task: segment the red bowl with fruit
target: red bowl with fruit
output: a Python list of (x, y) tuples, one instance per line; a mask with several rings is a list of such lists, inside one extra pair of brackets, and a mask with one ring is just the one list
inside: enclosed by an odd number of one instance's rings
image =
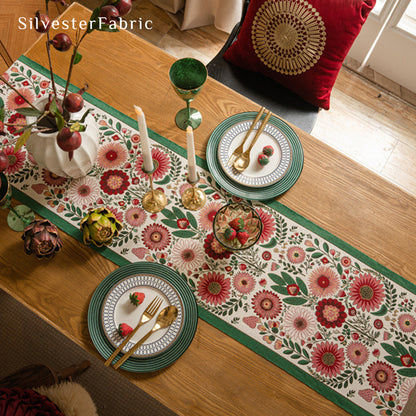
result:
[(256, 244), (259, 239), (262, 232), (263, 226), (260, 216), (253, 207), (245, 203), (230, 203), (219, 209), (214, 219), (213, 226), (214, 236), (223, 247), (230, 251), (246, 250)]

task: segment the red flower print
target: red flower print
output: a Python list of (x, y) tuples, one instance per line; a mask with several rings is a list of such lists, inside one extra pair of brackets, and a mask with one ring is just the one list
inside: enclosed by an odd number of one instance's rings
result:
[(367, 273), (360, 276), (354, 280), (351, 286), (350, 291), (350, 296), (352, 301), (357, 308), (367, 311), (371, 311), (379, 309), (385, 297), (384, 287), (380, 280), (374, 277), (371, 274)]
[(305, 258), (305, 252), (302, 248), (297, 246), (293, 246), (288, 249), (287, 253), (287, 257), (290, 262), (296, 264), (303, 262)]
[[(152, 148), (151, 152), (153, 160), (155, 167), (155, 169), (152, 175), (154, 180), (158, 180), (164, 178), (170, 169), (170, 159), (168, 155), (160, 149), (156, 148)], [(143, 162), (143, 158), (141, 154), (138, 154), (137, 160), (135, 164), (135, 168), (139, 176), (143, 178), (147, 178), (147, 174), (143, 172), (142, 167)]]
[(292, 284), (287, 286), (287, 291), (289, 295), (293, 296), (297, 296), (300, 290), (299, 286), (296, 284)]
[(206, 237), (206, 238), (204, 242), (204, 246), (205, 252), (208, 256), (216, 260), (219, 259), (228, 258), (231, 256), (231, 252), (225, 249), (214, 237), (213, 232)]
[(316, 316), (321, 325), (325, 326), (326, 328), (330, 328), (341, 327), (345, 320), (347, 315), (345, 312), (345, 308), (343, 304), (335, 299), (322, 299), (318, 304), (316, 308)]
[(388, 364), (377, 360), (368, 367), (367, 372), (367, 378), (369, 383), (373, 389), (379, 392), (386, 392), (390, 391), (395, 387), (397, 380), (396, 374), (392, 367)]
[(262, 258), (266, 261), (270, 260), (272, 256), (270, 252), (268, 251), (264, 251), (262, 254)]
[(167, 228), (161, 225), (157, 224), (151, 224), (144, 229), (142, 233), (143, 243), (144, 241), (145, 246), (151, 250), (163, 250), (167, 248), (170, 244), (171, 238), (170, 234)]
[(344, 367), (344, 362), (345, 358), (343, 349), (338, 347), (335, 343), (325, 342), (317, 345), (312, 352), (312, 365), (316, 370), (320, 374), (325, 377), (331, 378), (335, 377), (340, 374)]
[(414, 361), (413, 357), (409, 354), (405, 354), (407, 355), (402, 355), (400, 358), (402, 365), (406, 367), (410, 367), (412, 366)]
[(341, 258), (341, 262), (342, 266), (347, 267), (349, 267), (351, 264), (351, 259), (348, 257), (345, 256)]
[(5, 153), (8, 158), (9, 162), (9, 166), (8, 167), (5, 171), (6, 174), (12, 174), (17, 172), (23, 168), (26, 157), (26, 153), (21, 149), (20, 149), (16, 152), (14, 152), (14, 147), (12, 146), (8, 146), (4, 148), (3, 149), (4, 154)]
[(101, 178), (100, 183), (101, 189), (106, 193), (110, 195), (121, 194), (125, 192), (130, 184), (128, 175), (120, 170), (109, 170), (104, 173)]
[(359, 342), (353, 342), (348, 345), (346, 351), (348, 359), (356, 365), (361, 365), (365, 363), (368, 359), (369, 355), (369, 352), (366, 346)]
[[(16, 134), (16, 131), (21, 130), (22, 127), (26, 125), (26, 120), (25, 116), (15, 113), (8, 119), (7, 124), (13, 124), (7, 126), (7, 130), (12, 134)], [(19, 135), (23, 134), (23, 130), (22, 132), (18, 133), (18, 135)]]
[(276, 228), (275, 224), (275, 220), (273, 216), (269, 213), (266, 211), (262, 209), (258, 209), (256, 210), (259, 215), (263, 225), (263, 229), (259, 240), (260, 243), (264, 243), (270, 240), (274, 233)]
[(180, 229), (184, 229), (188, 228), (189, 224), (189, 220), (185, 218), (182, 218), (177, 220), (177, 225)]
[(269, 319), (273, 319), (281, 313), (282, 309), (282, 303), (279, 297), (274, 293), (270, 291), (263, 290), (255, 294), (252, 300), (253, 309), (256, 314), (261, 318)]
[(217, 305), (223, 304), (230, 296), (230, 288), (231, 286), (229, 278), (225, 278), (223, 274), (212, 272), (207, 273), (203, 275), (203, 276), (198, 283), (197, 290), (198, 288), (198, 294), (201, 298), (203, 300), (210, 304)]

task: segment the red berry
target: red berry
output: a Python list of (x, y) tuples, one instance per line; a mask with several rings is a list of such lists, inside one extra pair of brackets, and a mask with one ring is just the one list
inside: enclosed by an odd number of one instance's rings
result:
[(230, 241), (234, 240), (237, 236), (237, 231), (233, 228), (228, 228), (224, 231), (224, 235), (226, 239)]
[(258, 157), (258, 163), (262, 166), (264, 166), (268, 164), (269, 162), (269, 157), (262, 153)]
[(119, 11), (118, 10), (115, 6), (111, 5), (107, 5), (103, 7), (102, 8), (99, 15), (102, 19), (100, 19), (103, 23), (108, 24), (112, 22), (117, 22), (120, 15)]
[(9, 160), (7, 155), (2, 151), (0, 153), (0, 172), (2, 172), (6, 170), (9, 166)]
[(244, 227), (244, 221), (243, 219), (238, 217), (229, 222), (230, 227), (237, 231), (242, 228)]
[(72, 45), (72, 42), (70, 38), (67, 34), (63, 33), (58, 33), (58, 34), (54, 36), (53, 40), (51, 42), (55, 49), (59, 51), (64, 51), (62, 52), (69, 50)]
[(81, 134), (77, 131), (71, 132), (69, 128), (65, 126), (57, 136), (57, 143), (60, 148), (64, 151), (68, 152), (72, 152), (78, 148), (81, 144), (82, 140)]
[(129, 295), (130, 301), (133, 305), (137, 306), (144, 302), (145, 297), (145, 294), (141, 292), (134, 292)]
[(81, 95), (77, 93), (70, 93), (65, 97), (63, 105), (66, 110), (71, 113), (75, 113), (80, 111), (83, 107), (84, 105), (84, 101)]
[(274, 153), (274, 148), (270, 145), (268, 145), (263, 147), (263, 154), (264, 154), (269, 157), (273, 155)]
[(119, 13), (120, 16), (123, 16), (130, 12), (132, 5), (131, 0), (118, 0), (114, 5), (117, 9)]
[(44, 33), (48, 31), (51, 25), (51, 22), (49, 16), (45, 14), (41, 14), (38, 10), (35, 17), (34, 22), (35, 30), (40, 33)]
[(120, 336), (125, 337), (133, 331), (133, 328), (127, 324), (125, 323), (121, 323), (118, 328), (118, 334), (119, 332)]
[(247, 242), (249, 238), (249, 235), (247, 231), (243, 229), (237, 232), (237, 238), (239, 241), (241, 245), (245, 245)]

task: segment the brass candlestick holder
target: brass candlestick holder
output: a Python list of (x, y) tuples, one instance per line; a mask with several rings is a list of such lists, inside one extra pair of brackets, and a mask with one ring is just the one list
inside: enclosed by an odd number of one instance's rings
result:
[(200, 209), (205, 205), (206, 201), (206, 196), (204, 192), (199, 188), (195, 186), (200, 180), (199, 174), (197, 174), (197, 179), (194, 183), (189, 180), (189, 175), (187, 176), (187, 180), (192, 186), (184, 191), (182, 195), (182, 203), (184, 207), (190, 210), (196, 210)]
[(142, 206), (146, 211), (151, 213), (155, 213), (159, 212), (164, 209), (167, 204), (167, 200), (166, 195), (162, 191), (154, 189), (152, 176), (156, 168), (153, 162), (154, 169), (151, 171), (146, 171), (142, 164), (142, 171), (147, 174), (150, 182), (150, 190), (145, 193), (142, 200)]

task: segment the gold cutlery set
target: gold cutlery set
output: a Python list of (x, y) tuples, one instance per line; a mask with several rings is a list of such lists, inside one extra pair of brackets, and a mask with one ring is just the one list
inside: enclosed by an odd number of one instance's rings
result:
[(235, 170), (241, 173), (249, 166), (250, 162), (250, 154), (253, 147), (257, 141), (261, 134), (265, 128), (272, 114), (268, 109), (266, 115), (257, 131), (248, 148), (244, 152), (244, 147), (255, 127), (265, 112), (266, 111), (265, 107), (262, 107), (251, 125), (244, 138), (242, 142), (233, 152), (230, 156), (228, 163), (229, 166), (233, 166)]
[[(166, 328), (174, 322), (178, 314), (178, 310), (175, 306), (169, 305), (164, 308), (159, 314), (151, 330), (138, 341), (112, 366), (117, 369), (146, 341), (153, 333), (161, 329)], [(128, 336), (123, 341), (113, 353), (105, 362), (105, 366), (110, 366), (113, 361), (122, 350), (137, 332), (140, 327), (154, 318), (162, 303), (162, 297), (155, 297), (145, 310), (142, 315), (138, 324)]]

